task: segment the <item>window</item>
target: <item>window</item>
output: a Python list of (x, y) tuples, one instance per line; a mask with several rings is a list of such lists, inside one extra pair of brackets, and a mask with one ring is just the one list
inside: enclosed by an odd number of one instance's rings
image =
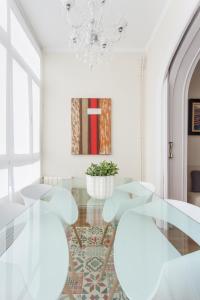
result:
[(16, 61), (13, 61), (13, 96), (14, 128), (14, 154), (26, 154), (30, 152), (29, 143), (30, 145), (29, 138), (30, 131), (29, 124), (29, 106), (28, 83), (28, 77), (26, 73), (20, 66)]
[(0, 26), (5, 30), (7, 30), (7, 0), (0, 0)]
[[(15, 195), (11, 195), (25, 186), (38, 181), (40, 177), (40, 55), (32, 43), (33, 39), (28, 39), (31, 35), (21, 24), (24, 22), (14, 1), (0, 0), (0, 200), (11, 199), (15, 199)], [(7, 25), (10, 30), (7, 31)]]
[(37, 181), (40, 177), (41, 170), (40, 167), (40, 162), (36, 162), (32, 164), (31, 167), (31, 181), (33, 182)]
[(13, 12), (11, 12), (11, 40), (12, 44), (17, 51), (23, 58), (36, 75), (39, 79), (40, 77), (40, 58), (37, 52), (21, 26)]
[(40, 164), (41, 163), (37, 162), (30, 165), (26, 165), (17, 167), (14, 167), (14, 191), (17, 192), (26, 186), (37, 181), (40, 177)]
[(7, 62), (6, 53), (6, 49), (0, 44), (0, 89), (0, 155), (5, 155), (6, 153), (6, 79), (7, 75), (6, 68), (6, 60)]
[(34, 83), (36, 82), (32, 82), (32, 102), (33, 108), (32, 106), (33, 116), (33, 153), (39, 153), (40, 151), (40, 91), (39, 87)]
[(0, 191), (0, 198), (2, 198), (8, 195), (8, 170), (6, 169), (0, 169), (0, 181), (1, 183), (0, 188), (1, 186)]

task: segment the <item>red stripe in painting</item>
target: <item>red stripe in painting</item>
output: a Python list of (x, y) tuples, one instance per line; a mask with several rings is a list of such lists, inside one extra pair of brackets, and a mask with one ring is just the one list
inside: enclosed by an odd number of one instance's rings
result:
[[(90, 115), (89, 117), (90, 127), (89, 125), (90, 131), (90, 154), (96, 155), (97, 153), (98, 155), (98, 116), (96, 115)], [(98, 100), (95, 98), (93, 98), (89, 100), (89, 107), (92, 108), (97, 108), (98, 106)]]

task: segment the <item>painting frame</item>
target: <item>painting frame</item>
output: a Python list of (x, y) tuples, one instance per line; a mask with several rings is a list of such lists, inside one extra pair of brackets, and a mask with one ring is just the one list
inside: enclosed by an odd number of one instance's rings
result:
[(112, 98), (71, 98), (71, 134), (72, 138), (71, 143), (71, 155), (112, 155)]
[(200, 135), (200, 99), (189, 99), (188, 116), (188, 135)]

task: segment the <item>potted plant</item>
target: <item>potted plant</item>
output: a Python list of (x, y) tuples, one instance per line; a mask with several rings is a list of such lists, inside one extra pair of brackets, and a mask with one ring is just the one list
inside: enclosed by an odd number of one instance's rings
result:
[(118, 167), (115, 163), (106, 161), (104, 161), (97, 164), (92, 163), (88, 169), (87, 169), (86, 173), (87, 191), (90, 196), (97, 199), (104, 199), (112, 196), (114, 185), (114, 176), (119, 173), (118, 172), (119, 168)]

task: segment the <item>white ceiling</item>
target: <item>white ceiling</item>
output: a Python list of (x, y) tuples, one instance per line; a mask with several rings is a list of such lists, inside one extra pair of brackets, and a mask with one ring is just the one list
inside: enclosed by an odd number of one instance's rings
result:
[[(126, 34), (122, 40), (115, 46), (115, 49), (121, 51), (143, 51), (146, 47), (157, 27), (164, 13), (169, 2), (169, 0), (113, 0), (111, 4), (111, 10), (109, 10), (109, 19), (115, 21), (114, 15), (117, 19), (121, 14), (128, 20), (128, 26)], [(54, 51), (67, 50), (68, 41), (67, 37), (68, 33), (62, 6), (61, 8), (60, 0), (18, 0), (20, 6), (24, 14), (31, 25), (41, 47), (45, 50)]]

